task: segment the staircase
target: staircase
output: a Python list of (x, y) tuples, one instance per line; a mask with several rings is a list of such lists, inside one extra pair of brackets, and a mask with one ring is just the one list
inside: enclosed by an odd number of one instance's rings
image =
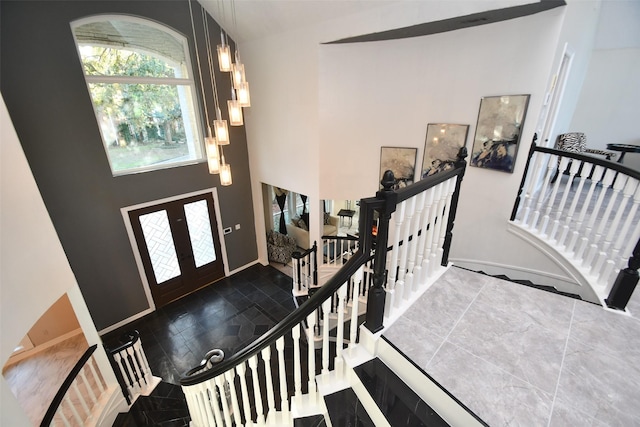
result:
[(139, 396), (128, 412), (119, 414), (114, 422), (113, 427), (149, 427), (153, 426), (164, 427), (184, 427), (189, 426), (190, 418), (183, 392), (179, 386), (164, 382), (160, 382), (149, 396)]

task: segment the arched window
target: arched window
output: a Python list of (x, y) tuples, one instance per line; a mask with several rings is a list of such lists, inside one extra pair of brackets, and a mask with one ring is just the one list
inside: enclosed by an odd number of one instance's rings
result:
[(175, 31), (153, 21), (127, 16), (96, 16), (72, 22), (72, 28), (98, 124), (113, 175), (120, 175), (189, 164), (204, 160), (199, 121), (194, 97), (196, 92), (186, 38)]

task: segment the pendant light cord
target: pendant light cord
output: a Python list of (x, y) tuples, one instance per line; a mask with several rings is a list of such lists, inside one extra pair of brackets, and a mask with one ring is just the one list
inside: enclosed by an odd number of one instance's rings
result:
[(214, 92), (214, 101), (216, 109), (216, 116), (218, 120), (221, 120), (220, 113), (219, 100), (216, 81), (213, 59), (210, 37), (209, 32), (209, 28), (208, 21), (203, 7), (203, 22), (205, 30), (206, 38), (206, 43), (208, 63), (210, 75), (211, 84)]
[(204, 105), (205, 115), (206, 120), (208, 129), (210, 134), (210, 128), (207, 104), (202, 75), (202, 71), (198, 47), (195, 27), (191, 2), (193, 0), (189, 0), (188, 2), (190, 14), (192, 30), (193, 31), (194, 43), (198, 68), (198, 72), (200, 81), (202, 96), (202, 101)]

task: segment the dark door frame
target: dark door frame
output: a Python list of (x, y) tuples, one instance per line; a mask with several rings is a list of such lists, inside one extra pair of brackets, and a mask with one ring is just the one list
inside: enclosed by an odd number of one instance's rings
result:
[[(215, 239), (218, 239), (220, 246), (225, 276), (229, 276), (228, 260), (220, 211), (217, 190), (216, 187), (203, 190), (177, 195), (161, 199), (121, 208), (121, 212), (136, 264), (149, 306), (148, 312), (154, 311), (156, 307), (151, 291), (149, 282), (146, 274), (145, 269), (130, 219), (129, 212), (176, 201), (206, 194), (211, 194), (213, 199), (217, 226), (215, 230), (212, 230)], [(146, 314), (146, 311), (140, 314)]]

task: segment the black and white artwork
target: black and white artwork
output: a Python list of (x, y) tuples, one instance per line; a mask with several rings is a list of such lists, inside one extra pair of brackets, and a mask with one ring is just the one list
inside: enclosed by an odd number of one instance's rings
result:
[(465, 145), (468, 133), (469, 125), (451, 124), (428, 124), (427, 129), (421, 176), (422, 179), (442, 171), (452, 169), (457, 158), (460, 149)]
[(390, 170), (394, 173), (395, 179), (394, 189), (406, 187), (414, 182), (417, 148), (381, 147), (380, 175), (380, 181), (383, 175), (386, 170)]

